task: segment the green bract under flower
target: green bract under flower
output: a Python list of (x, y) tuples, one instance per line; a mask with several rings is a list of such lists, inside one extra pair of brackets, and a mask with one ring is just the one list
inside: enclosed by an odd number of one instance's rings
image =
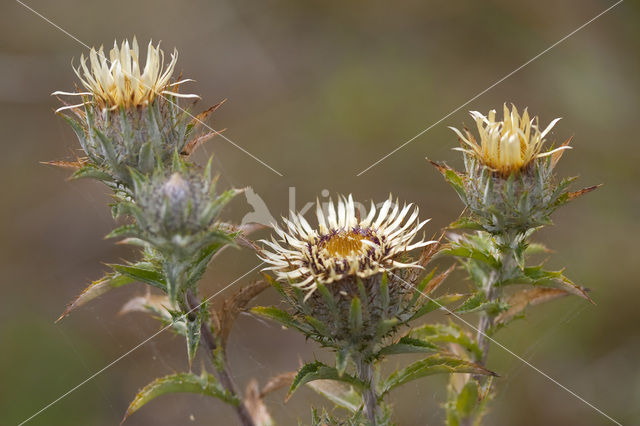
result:
[(418, 233), (428, 220), (422, 221), (418, 220), (418, 208), (411, 204), (401, 207), (390, 199), (385, 202), (378, 213), (373, 202), (366, 218), (359, 220), (356, 215), (353, 197), (339, 197), (337, 208), (332, 201), (328, 205), (328, 212), (326, 216), (318, 202), (316, 212), (318, 223), (317, 229), (313, 229), (301, 214), (292, 213), (291, 220), (283, 219), (286, 226), (286, 231), (277, 226), (273, 228), (280, 239), (262, 240), (268, 247), (262, 254), (262, 259), (271, 265), (264, 269), (273, 271), (280, 280), (286, 281), (311, 293), (316, 289), (318, 283), (329, 284), (351, 277), (366, 278), (387, 271), (403, 268), (412, 268), (419, 267), (416, 262), (403, 263), (398, 259), (409, 251), (435, 243), (435, 241), (415, 240)]

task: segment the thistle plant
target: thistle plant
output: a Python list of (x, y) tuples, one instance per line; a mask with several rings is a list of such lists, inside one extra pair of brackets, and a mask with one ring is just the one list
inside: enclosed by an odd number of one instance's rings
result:
[[(505, 105), (503, 120), (497, 121), (494, 109), (486, 116), (478, 112), (470, 112), (477, 125), (479, 143), (468, 129), (460, 130), (452, 128), (460, 140), (465, 166), (464, 172), (459, 172), (445, 165), (432, 162), (458, 194), (465, 205), (467, 214), (452, 224), (451, 228), (468, 228), (476, 233), (450, 234), (449, 242), (440, 252), (456, 257), (473, 282), (472, 294), (455, 312), (459, 314), (477, 313), (479, 317), (473, 350), (457, 347), (457, 351), (482, 366), (486, 366), (491, 336), (515, 319), (522, 317), (527, 307), (549, 301), (572, 293), (590, 301), (587, 290), (571, 281), (560, 271), (546, 270), (543, 264), (530, 264), (529, 256), (546, 250), (542, 245), (531, 242), (530, 237), (537, 230), (552, 223), (550, 216), (557, 208), (597, 187), (591, 187), (572, 193), (567, 189), (574, 178), (556, 179), (554, 168), (565, 151), (570, 148), (568, 141), (557, 147), (543, 152), (544, 138), (559, 119), (552, 121), (544, 130), (540, 130), (537, 117), (531, 119), (526, 109), (521, 117), (514, 105), (511, 110)], [(478, 376), (451, 380), (446, 408), (448, 425), (478, 425), (486, 411), (487, 402), (492, 397), (491, 380)]]
[[(340, 404), (352, 410), (352, 417), (345, 420), (350, 424), (391, 424), (391, 411), (383, 401), (389, 391), (410, 381), (433, 374), (461, 372), (483, 375), (492, 373), (476, 364), (443, 350), (423, 327), (410, 328), (411, 324), (424, 315), (458, 299), (459, 295), (445, 295), (435, 299), (428, 298), (450, 271), (435, 277), (433, 273), (420, 281), (421, 271), (436, 251), (437, 241), (414, 240), (427, 221), (418, 220), (418, 208), (387, 200), (377, 212), (373, 202), (366, 218), (357, 219), (353, 198), (340, 197), (337, 208), (330, 201), (326, 215), (318, 202), (316, 212), (318, 224), (314, 229), (301, 214), (292, 212), (290, 219), (282, 218), (287, 230), (273, 226), (278, 239), (264, 240), (265, 248), (259, 256), (270, 265), (266, 270), (273, 271), (276, 279), (268, 279), (282, 297), (286, 310), (273, 307), (257, 307), (252, 311), (296, 330), (335, 352), (336, 360), (333, 367), (317, 361), (303, 365), (293, 380), (289, 395), (304, 384), (323, 379), (341, 382), (346, 386), (320, 390), (333, 401), (356, 400), (362, 403)], [(402, 353), (420, 353), (424, 358), (384, 378), (380, 377), (379, 365), (388, 356)], [(423, 248), (422, 255), (417, 259), (411, 258), (410, 251)], [(315, 422), (323, 416), (314, 411)]]
[[(246, 237), (255, 227), (241, 227), (221, 220), (224, 207), (242, 190), (218, 191), (210, 162), (203, 168), (190, 160), (193, 151), (217, 131), (201, 132), (198, 127), (219, 104), (193, 117), (181, 99), (199, 99), (196, 94), (180, 94), (179, 87), (192, 80), (172, 78), (179, 54), (174, 50), (166, 65), (164, 52), (150, 41), (144, 66), (140, 62), (138, 42), (115, 44), (107, 56), (103, 48), (91, 50), (74, 70), (82, 87), (75, 92), (53, 92), (59, 96), (80, 96), (82, 103), (66, 103), (57, 111), (73, 128), (83, 153), (73, 161), (49, 163), (74, 169), (73, 178), (91, 178), (102, 182), (113, 192), (112, 213), (119, 225), (108, 236), (139, 248), (139, 260), (109, 265), (110, 272), (90, 285), (67, 307), (60, 320), (73, 310), (112, 289), (136, 282), (146, 285), (146, 295), (133, 298), (121, 308), (123, 313), (145, 312), (185, 340), (189, 371), (158, 378), (138, 391), (125, 414), (125, 419), (155, 398), (166, 393), (187, 392), (215, 397), (233, 407), (242, 426), (273, 426), (263, 395), (288, 385), (288, 398), (303, 385), (308, 385), (350, 413), (341, 419), (324, 410), (312, 410), (311, 425), (390, 425), (395, 420), (387, 397), (391, 391), (416, 379), (440, 373), (449, 374), (448, 399), (445, 406), (449, 426), (479, 425), (493, 395), (493, 372), (486, 367), (493, 334), (524, 314), (526, 308), (573, 293), (591, 302), (586, 289), (570, 281), (561, 271), (552, 271), (531, 262), (530, 256), (547, 249), (531, 241), (533, 232), (551, 223), (551, 214), (561, 206), (597, 187), (571, 192), (568, 188), (573, 179), (558, 179), (553, 170), (570, 143), (544, 151), (545, 138), (559, 119), (540, 130), (538, 120), (505, 105), (502, 122), (496, 119), (496, 111), (471, 113), (477, 125), (478, 140), (470, 130), (454, 130), (460, 140), (465, 169), (460, 171), (432, 162), (464, 202), (466, 214), (449, 228), (471, 230), (465, 233), (450, 233), (446, 243), (421, 237), (428, 220), (420, 220), (417, 207), (390, 199), (359, 214), (352, 195), (316, 207), (317, 224), (313, 226), (299, 213), (293, 212), (279, 225), (273, 225), (274, 235), (259, 247)], [(307, 362), (297, 372), (278, 375), (261, 389), (254, 378), (243, 393), (239, 391), (228, 366), (226, 347), (236, 316), (248, 310), (252, 299), (271, 285), (280, 294), (281, 306), (253, 307), (252, 312), (275, 321), (308, 337), (335, 354), (335, 363)], [(223, 249), (243, 245), (255, 250), (265, 265), (263, 277), (214, 305), (201, 296), (199, 283), (211, 262)], [(472, 280), (470, 294), (437, 293), (453, 267), (437, 275), (434, 267), (428, 274), (425, 269), (436, 254), (453, 255)], [(439, 310), (479, 316), (475, 336), (453, 320), (448, 323), (419, 323), (427, 313)], [(395, 354), (414, 354), (418, 359), (386, 376), (380, 366)], [(192, 364), (198, 352), (204, 352), (210, 362), (194, 373)]]
[(69, 306), (61, 318), (77, 307), (111, 289), (135, 282), (143, 283), (157, 291), (134, 299), (125, 305), (123, 312), (144, 311), (156, 318), (167, 328), (185, 337), (189, 367), (201, 345), (212, 362), (198, 374), (190, 371), (159, 378), (140, 390), (127, 410), (125, 418), (159, 395), (178, 392), (198, 393), (218, 398), (234, 407), (242, 425), (269, 424), (270, 419), (259, 396), (243, 399), (230, 374), (225, 354), (226, 342), (235, 318), (255, 296), (268, 286), (262, 281), (254, 282), (223, 302), (215, 309), (200, 298), (198, 283), (214, 257), (226, 247), (248, 242), (243, 233), (246, 229), (219, 220), (222, 209), (239, 191), (234, 188), (217, 194), (210, 161), (204, 169), (189, 160), (189, 156), (201, 142), (217, 132), (200, 135), (194, 130), (216, 106), (195, 117), (178, 105), (179, 98), (197, 98), (197, 95), (183, 95), (177, 92), (178, 86), (190, 80), (171, 81), (178, 56), (176, 50), (165, 68), (163, 51), (149, 42), (145, 67), (139, 63), (138, 44), (134, 37), (131, 47), (127, 41), (113, 47), (108, 60), (102, 48), (90, 51), (88, 68), (84, 56), (75, 70), (86, 92), (54, 92), (58, 95), (82, 96), (82, 104), (64, 106), (57, 111), (70, 113), (74, 118), (62, 114), (75, 131), (85, 155), (72, 162), (53, 162), (53, 164), (74, 168), (73, 178), (93, 178), (103, 182), (113, 190), (113, 218), (126, 222), (108, 235), (140, 248), (141, 259), (123, 264), (110, 264), (111, 272), (85, 289)]

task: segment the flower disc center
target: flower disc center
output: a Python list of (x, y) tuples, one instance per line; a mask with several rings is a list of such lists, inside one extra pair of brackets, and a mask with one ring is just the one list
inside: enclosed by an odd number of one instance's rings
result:
[(329, 255), (333, 257), (342, 257), (354, 254), (359, 255), (366, 253), (366, 245), (361, 241), (365, 240), (365, 237), (359, 233), (352, 231), (342, 231), (342, 232), (331, 235), (322, 243), (322, 248), (326, 250)]

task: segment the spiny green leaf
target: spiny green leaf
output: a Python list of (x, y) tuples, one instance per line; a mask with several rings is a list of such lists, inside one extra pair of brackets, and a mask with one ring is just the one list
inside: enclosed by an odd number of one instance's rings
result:
[(487, 304), (487, 300), (485, 295), (483, 291), (478, 291), (472, 296), (468, 298), (456, 309), (456, 313), (463, 314), (473, 312), (484, 309)]
[(290, 314), (280, 309), (273, 307), (265, 307), (259, 306), (251, 309), (252, 312), (262, 316), (269, 319), (273, 320), (289, 328), (293, 328), (301, 331), (306, 334), (312, 332), (312, 329), (307, 325), (301, 322), (296, 319)]
[(398, 370), (393, 373), (386, 379), (382, 385), (382, 395), (399, 386), (420, 378), (436, 374), (467, 373), (485, 375), (494, 375), (496, 374), (478, 365), (470, 362), (463, 359), (452, 356), (445, 356), (437, 354), (413, 363), (404, 369)]
[(158, 271), (154, 266), (146, 262), (139, 262), (137, 263), (128, 265), (116, 264), (108, 264), (112, 269), (121, 274), (133, 278), (134, 280), (142, 282), (166, 291), (167, 286), (166, 284), (166, 280), (162, 272)]
[(414, 338), (433, 343), (455, 343), (466, 349), (476, 357), (479, 358), (482, 356), (482, 352), (473, 338), (466, 334), (462, 328), (451, 321), (449, 324), (426, 324), (413, 329), (409, 331), (408, 336)]
[(464, 188), (464, 184), (462, 178), (455, 171), (451, 169), (447, 169), (444, 174), (445, 179), (454, 189), (458, 194), (462, 200), (462, 201), (466, 203), (466, 193)]
[(397, 318), (384, 319), (386, 320), (379, 321), (376, 327), (376, 337), (380, 337), (384, 336), (396, 327), (397, 327), (400, 322), (401, 321)]
[(439, 350), (438, 346), (432, 343), (422, 340), (404, 336), (396, 343), (384, 347), (378, 352), (377, 356), (383, 356), (396, 354), (413, 353), (418, 353), (433, 352)]
[(459, 229), (480, 230), (484, 230), (483, 226), (479, 223), (468, 217), (463, 217), (451, 223), (447, 228), (454, 229)]
[(440, 252), (448, 255), (458, 257), (469, 258), (485, 263), (490, 266), (495, 268), (499, 266), (497, 261), (491, 256), (476, 248), (464, 245), (458, 245), (442, 249)]
[(340, 375), (337, 369), (326, 365), (321, 362), (317, 361), (316, 362), (305, 364), (298, 372), (294, 379), (287, 396), (287, 399), (301, 386), (312, 381), (323, 379), (335, 380), (353, 385), (360, 390), (364, 389), (366, 386), (362, 381), (350, 375), (346, 374)]
[(93, 165), (85, 165), (77, 170), (72, 174), (71, 179), (78, 179), (87, 178), (94, 179), (100, 181), (108, 181), (112, 180), (112, 176)]
[(105, 236), (106, 239), (115, 238), (119, 238), (135, 236), (138, 234), (138, 226), (129, 224), (118, 227)]
[(324, 323), (314, 317), (310, 315), (306, 315), (304, 318), (306, 322), (312, 326), (321, 335), (327, 335), (327, 329)]
[(225, 390), (221, 386), (212, 375), (204, 373), (200, 376), (197, 376), (192, 373), (179, 373), (156, 379), (139, 391), (129, 406), (125, 415), (124, 420), (150, 401), (164, 394), (177, 393), (194, 393), (218, 398), (229, 404), (236, 405), (240, 404), (239, 400)]
[(562, 274), (563, 271), (552, 271), (544, 270), (542, 265), (531, 267), (525, 267), (522, 271), (522, 275), (513, 278), (502, 282), (501, 285), (518, 284), (529, 284), (537, 286), (562, 289), (580, 297), (594, 304), (593, 300), (588, 295), (586, 289), (574, 283)]
[(419, 318), (433, 311), (440, 309), (446, 308), (446, 306), (459, 300), (465, 296), (462, 294), (447, 294), (434, 299), (430, 299), (424, 302), (424, 303), (413, 315), (409, 320), (414, 320)]

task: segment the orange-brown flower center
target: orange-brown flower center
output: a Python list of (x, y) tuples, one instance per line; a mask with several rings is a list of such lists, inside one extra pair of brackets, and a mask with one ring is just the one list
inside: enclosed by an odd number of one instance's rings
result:
[(348, 231), (329, 236), (328, 239), (323, 242), (322, 246), (328, 253), (331, 257), (342, 257), (353, 254), (364, 254), (366, 251), (366, 245), (361, 242), (366, 238), (364, 236), (358, 233), (354, 233), (353, 231)]

